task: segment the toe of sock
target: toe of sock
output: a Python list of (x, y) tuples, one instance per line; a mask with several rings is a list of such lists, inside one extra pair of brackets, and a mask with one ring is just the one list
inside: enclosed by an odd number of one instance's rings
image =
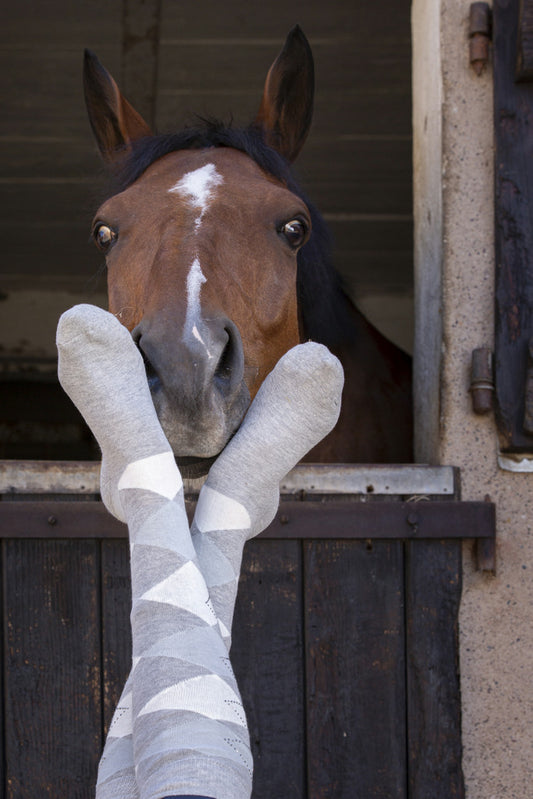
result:
[(88, 304), (79, 304), (64, 312), (59, 319), (56, 336), (56, 342), (59, 348), (67, 345), (81, 335), (88, 340), (98, 341), (107, 339), (111, 330), (115, 336), (122, 335), (130, 336), (129, 332), (123, 326), (112, 314), (99, 307)]

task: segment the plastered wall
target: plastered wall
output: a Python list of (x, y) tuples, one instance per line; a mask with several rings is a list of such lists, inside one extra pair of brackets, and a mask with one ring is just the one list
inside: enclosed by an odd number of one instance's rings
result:
[(461, 467), (463, 500), (481, 500), (488, 494), (497, 507), (497, 574), (493, 576), (475, 571), (470, 544), (464, 548), (464, 588), (460, 615), (461, 671), (464, 765), (467, 799), (525, 799), (532, 796), (533, 720), (533, 473), (513, 473), (499, 469), (497, 437), (494, 418), (474, 416), (468, 391), (471, 352), (479, 346), (493, 346), (494, 327), (493, 312), (494, 247), (493, 242), (493, 140), (491, 67), (478, 78), (468, 63), (468, 19), (470, 3), (465, 0), (414, 0), (412, 9), (413, 39), (415, 246), (417, 293), (417, 330), (415, 339), (417, 412), (417, 460)]

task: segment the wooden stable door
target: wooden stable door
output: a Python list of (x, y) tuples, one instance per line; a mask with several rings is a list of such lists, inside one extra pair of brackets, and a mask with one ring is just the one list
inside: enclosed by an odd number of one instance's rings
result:
[[(285, 485), (280, 511), (270, 530), (246, 546), (233, 632), (232, 658), (247, 710), (255, 767), (253, 799), (447, 799), (464, 796), (461, 761), (457, 618), (461, 589), (461, 537), (480, 537), (489, 542), (494, 534), (494, 508), (486, 503), (460, 503), (455, 493), (453, 470), (418, 467), (338, 467), (321, 470), (298, 467)], [(3, 702), (1, 799), (60, 797), (87, 799), (92, 796), (102, 741), (130, 665), (130, 580), (126, 528), (110, 517), (90, 492), (86, 476), (79, 480), (83, 496), (67, 481), (60, 494), (17, 493), (5, 461), (0, 519), (3, 588)], [(21, 490), (34, 491), (41, 464), (35, 464), (34, 475)]]
[(533, 0), (496, 0), (493, 4), (495, 160), (495, 217), (496, 291), (495, 362), (496, 406), (501, 452), (518, 460), (533, 451), (533, 229), (532, 218), (533, 196)]

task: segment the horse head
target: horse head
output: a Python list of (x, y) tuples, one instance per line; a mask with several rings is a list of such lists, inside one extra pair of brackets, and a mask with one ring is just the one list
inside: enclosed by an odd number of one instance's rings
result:
[(84, 75), (85, 98), (91, 124), (100, 152), (113, 173), (117, 188), (96, 212), (92, 227), (94, 242), (105, 255), (108, 274), (109, 309), (130, 330), (144, 358), (154, 403), (164, 430), (175, 453), (191, 473), (204, 471), (237, 429), (260, 383), (285, 351), (299, 342), (301, 326), (297, 297), (297, 255), (311, 235), (312, 215), (306, 202), (292, 187), (289, 166), (303, 145), (311, 123), (314, 79), (312, 54), (303, 32), (296, 26), (269, 71), (257, 117), (247, 129), (237, 130), (213, 122), (175, 134), (156, 135), (121, 93), (115, 81), (91, 53), (86, 53)]

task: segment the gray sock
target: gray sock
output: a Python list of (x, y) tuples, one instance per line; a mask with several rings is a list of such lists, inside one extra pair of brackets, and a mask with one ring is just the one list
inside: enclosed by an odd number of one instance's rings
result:
[(135, 772), (132, 776), (127, 700), (121, 720), (116, 716), (110, 734), (112, 751), (100, 770), (98, 791), (100, 798), (132, 799), (133, 780), (142, 799), (156, 799), (174, 794), (216, 795), (218, 799), (247, 799), (251, 792), (251, 759), (245, 716), (227, 652), (191, 540), (185, 511), (181, 478), (151, 403), (142, 361), (130, 336), (112, 315), (91, 306), (78, 306), (62, 316), (58, 327), (59, 373), (62, 385), (83, 414), (103, 450), (103, 490), (109, 510), (128, 523), (131, 550), (133, 667), (130, 677)]
[[(56, 338), (58, 353), (58, 374), (61, 384), (82, 414), (95, 437), (102, 451), (101, 490), (102, 498), (109, 511), (123, 522), (125, 518), (118, 493), (118, 480), (130, 463), (157, 456), (164, 464), (173, 461), (172, 451), (159, 424), (148, 386), (143, 360), (128, 331), (114, 316), (99, 308), (89, 305), (79, 305), (64, 313), (59, 320)], [(176, 475), (172, 474), (168, 492), (172, 492)]]
[[(341, 364), (323, 346), (311, 343), (298, 346), (285, 355), (264, 382), (240, 429), (213, 466), (200, 497), (192, 529), (194, 543), (201, 571), (206, 581), (228, 650), (231, 642), (231, 627), (243, 548), (245, 540), (257, 534), (269, 524), (278, 507), (280, 479), (335, 425), (339, 413), (343, 379)], [(127, 720), (131, 718), (131, 689), (129, 678), (117, 710), (117, 727), (127, 730)]]
[(279, 483), (292, 467), (335, 426), (339, 415), (344, 378), (341, 363), (322, 345), (310, 342), (295, 347), (285, 354), (264, 381), (241, 426), (212, 467), (201, 491), (191, 531), (194, 545), (228, 648), (230, 644), (232, 620), (245, 541), (263, 531), (274, 518), (279, 502)]

